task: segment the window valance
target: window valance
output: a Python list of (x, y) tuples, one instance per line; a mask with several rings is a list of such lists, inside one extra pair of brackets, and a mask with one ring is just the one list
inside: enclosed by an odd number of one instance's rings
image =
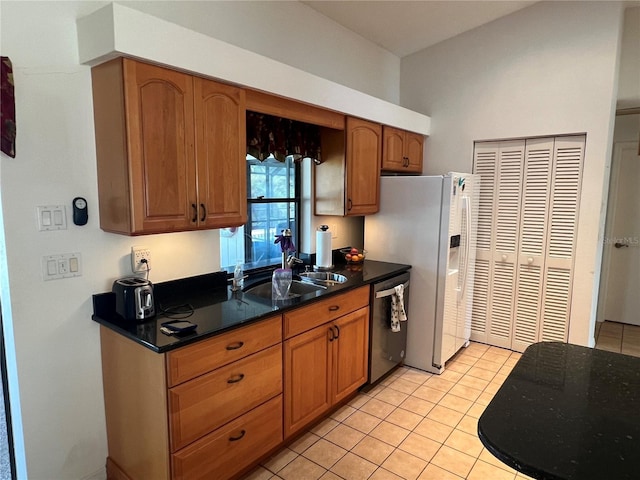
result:
[(320, 144), (320, 126), (265, 114), (247, 111), (246, 116), (246, 127), (247, 153), (260, 160), (265, 160), (269, 155), (273, 155), (278, 161), (284, 162), (286, 157), (293, 156), (294, 160), (299, 161), (305, 158), (312, 158), (316, 164), (322, 163)]

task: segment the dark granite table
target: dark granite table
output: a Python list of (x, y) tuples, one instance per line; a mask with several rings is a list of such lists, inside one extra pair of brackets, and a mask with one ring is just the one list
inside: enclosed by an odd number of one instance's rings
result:
[(534, 478), (543, 479), (618, 480), (640, 478), (640, 358), (558, 342), (543, 342), (529, 346), (479, 419), (478, 432), (481, 441), (490, 452), (509, 466)]

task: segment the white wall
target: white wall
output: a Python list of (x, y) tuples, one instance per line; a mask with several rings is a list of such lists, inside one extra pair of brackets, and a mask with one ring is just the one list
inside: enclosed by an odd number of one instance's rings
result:
[[(109, 290), (114, 279), (129, 273), (128, 255), (132, 245), (147, 245), (152, 251), (151, 281), (157, 282), (214, 271), (219, 268), (219, 231), (179, 233), (131, 238), (102, 232), (98, 227), (96, 166), (93, 127), (90, 68), (78, 64), (75, 20), (103, 6), (105, 2), (0, 2), (2, 55), (10, 56), (14, 66), (17, 119), (17, 158), (0, 157), (0, 180), (6, 252), (0, 247), (2, 303), (7, 343), (15, 343), (15, 356), (9, 348), (11, 375), (19, 380), (19, 395), (13, 390), (14, 414), (18, 419), (21, 408), (25, 442), (16, 435), (20, 478), (40, 480), (104, 477), (103, 465), (107, 454), (102, 388), (98, 325), (91, 321), (91, 294)], [(322, 70), (339, 83), (350, 83), (392, 99), (398, 86), (391, 71), (393, 62), (376, 47), (346, 35), (343, 29), (308, 19), (308, 35), (290, 36), (282, 21), (268, 30), (269, 45), (280, 45), (292, 65), (322, 55)], [(89, 224), (80, 228), (71, 223), (66, 231), (37, 232), (35, 206), (51, 204), (70, 204), (75, 195), (88, 198)], [(83, 276), (44, 283), (41, 276), (41, 256), (78, 251), (83, 255)], [(225, 15), (217, 9), (218, 22), (228, 22), (227, 29), (239, 32), (264, 30), (262, 14)], [(285, 4), (277, 7), (282, 18), (290, 19), (299, 14), (299, 5), (288, 11)], [(349, 55), (362, 55), (370, 69), (358, 63), (348, 67)], [(340, 41), (339, 64), (332, 66), (329, 54), (336, 46)], [(250, 47), (257, 51), (267, 39), (255, 34)], [(195, 9), (193, 18), (200, 18), (199, 5), (182, 3), (185, 8)]]
[(610, 161), (617, 82), (617, 65), (622, 22), (622, 6), (615, 2), (542, 2), (403, 59), (401, 63), (401, 104), (432, 116), (432, 136), (426, 141), (425, 173), (442, 173), (449, 170), (468, 171), (472, 169), (473, 141), (478, 140), (586, 132), (587, 138), (576, 254), (575, 275), (569, 341), (580, 344), (593, 344), (594, 306), (598, 288), (602, 237)]
[[(168, 2), (148, 1), (124, 1), (119, 3), (144, 12), (295, 67), (396, 104), (399, 100), (400, 59), (394, 55), (341, 26), (302, 3), (295, 1), (183, 1)], [(249, 71), (253, 67), (246, 65)]]
[(640, 7), (634, 7), (625, 9), (621, 54), (620, 73), (618, 87), (618, 108), (640, 107)]

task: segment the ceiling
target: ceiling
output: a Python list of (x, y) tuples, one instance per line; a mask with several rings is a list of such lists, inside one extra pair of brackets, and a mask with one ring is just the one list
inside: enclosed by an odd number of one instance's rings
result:
[(399, 0), (390, 1), (352, 0), (331, 1), (323, 0), (302, 0), (304, 4), (399, 57), (404, 57), (442, 41), (534, 4), (536, 1), (514, 0), (495, 1), (491, 0), (475, 0), (471, 1)]

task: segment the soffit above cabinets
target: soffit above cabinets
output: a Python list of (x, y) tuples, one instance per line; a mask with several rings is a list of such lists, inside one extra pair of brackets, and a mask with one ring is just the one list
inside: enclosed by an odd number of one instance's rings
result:
[(387, 125), (426, 135), (430, 134), (431, 119), (427, 116), (317, 76), (304, 71), (158, 18), (118, 4), (112, 3), (90, 15), (77, 20), (79, 57), (80, 63), (94, 66), (118, 56), (125, 56), (140, 59), (229, 83), (262, 91)]

